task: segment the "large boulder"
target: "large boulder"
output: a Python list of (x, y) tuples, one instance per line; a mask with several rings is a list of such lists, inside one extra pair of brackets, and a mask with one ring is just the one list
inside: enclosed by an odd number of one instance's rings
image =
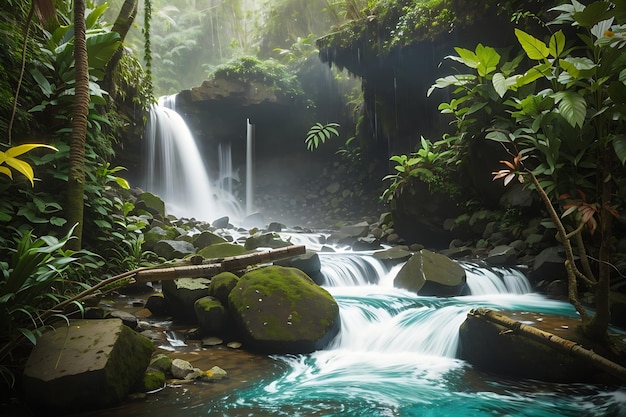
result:
[(305, 353), (320, 349), (326, 346), (338, 332), (340, 326), (338, 305), (331, 295), (303, 272), (295, 268), (276, 266), (267, 266), (249, 272), (243, 275), (229, 295), (229, 310), (244, 339), (251, 348), (259, 351), (271, 353)]
[[(555, 349), (486, 319), (483, 315), (470, 313), (459, 329), (460, 348), (459, 356), (480, 370), (516, 378), (524, 378), (556, 382), (580, 382), (592, 380), (597, 372), (589, 364), (572, 355), (560, 350)], [(515, 313), (500, 312), (515, 320), (521, 319), (525, 322), (531, 322), (533, 318), (526, 314), (518, 319)], [(549, 317), (541, 317), (537, 322), (552, 322)], [(577, 323), (573, 322), (571, 326), (564, 326), (575, 328)], [(565, 322), (566, 318), (559, 318), (560, 322)], [(572, 338), (571, 333), (567, 338)]]
[(181, 259), (196, 252), (196, 248), (194, 247), (192, 243), (182, 240), (162, 240), (157, 242), (154, 246), (153, 250), (157, 255), (166, 259), (167, 260)]
[(61, 412), (110, 407), (120, 403), (130, 391), (131, 387), (142, 379), (154, 349), (152, 342), (124, 325), (120, 319), (82, 320), (72, 321), (68, 327), (62, 327), (46, 332), (40, 337), (27, 362), (24, 373), (24, 393), (28, 403), (47, 411)]
[(394, 280), (394, 286), (408, 290), (420, 295), (429, 296), (454, 296), (467, 294), (466, 275), (465, 271), (458, 263), (443, 255), (423, 249), (412, 256), (405, 264), (398, 273)]

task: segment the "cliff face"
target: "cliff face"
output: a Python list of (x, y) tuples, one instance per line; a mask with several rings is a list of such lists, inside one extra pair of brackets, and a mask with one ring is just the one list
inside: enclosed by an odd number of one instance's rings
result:
[(442, 63), (447, 55), (453, 54), (456, 46), (474, 49), (476, 44), (481, 43), (495, 47), (503, 47), (514, 44), (511, 12), (517, 10), (529, 10), (537, 13), (540, 7), (547, 9), (546, 3), (535, 0), (512, 2), (490, 0), (478, 3), (448, 0), (422, 2), (411, 0), (381, 1), (359, 20), (352, 21), (341, 27), (337, 31), (318, 40), (321, 61), (343, 68), (362, 79), (365, 104), (365, 122), (370, 128), (376, 140), (368, 145), (375, 154), (385, 151), (390, 155), (411, 152), (419, 142), (420, 136), (437, 140), (445, 130), (448, 120), (442, 117), (437, 110), (438, 104), (446, 99), (445, 92), (435, 92), (431, 97), (427, 97), (427, 90), (439, 76), (451, 74), (449, 66)]

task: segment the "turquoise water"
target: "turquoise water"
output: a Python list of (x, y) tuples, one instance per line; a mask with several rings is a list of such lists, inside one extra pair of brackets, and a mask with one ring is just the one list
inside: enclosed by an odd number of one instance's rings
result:
[(489, 283), (471, 283), (473, 296), (446, 298), (421, 297), (392, 287), (391, 282), (395, 273), (371, 265), (359, 267), (381, 276), (356, 278), (352, 275), (329, 266), (335, 263), (342, 268), (347, 264), (336, 257), (323, 258), (324, 272), (332, 284), (325, 287), (339, 302), (342, 324), (341, 333), (327, 349), (305, 355), (273, 356), (278, 371), (274, 377), (210, 402), (197, 409), (198, 415), (225, 416), (369, 416), (373, 417), (506, 416), (552, 417), (557, 416), (591, 417), (626, 416), (626, 390), (579, 384), (553, 384), (527, 380), (507, 380), (478, 372), (466, 363), (455, 358), (458, 347), (458, 329), (470, 308), (487, 307), (499, 310), (529, 311), (575, 317), (576, 313), (570, 305), (527, 292), (529, 288), (522, 275), (515, 271), (501, 270), (495, 272), (469, 268), (468, 280), (493, 281)]

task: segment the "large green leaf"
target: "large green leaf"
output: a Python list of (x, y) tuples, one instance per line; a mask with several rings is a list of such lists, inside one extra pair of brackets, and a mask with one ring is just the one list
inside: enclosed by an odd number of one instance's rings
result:
[[(481, 62), (475, 53), (465, 48), (455, 47), (455, 50), (460, 57), (460, 62), (464, 63), (467, 66), (471, 68), (477, 68)], [(456, 57), (451, 57), (450, 58), (459, 61)]]
[(498, 95), (502, 98), (506, 93), (506, 92), (517, 84), (517, 79), (519, 76), (506, 77), (501, 73), (498, 72), (493, 75), (492, 79), (492, 83), (494, 88)]
[(475, 56), (479, 59), (479, 64), (477, 67), (478, 74), (482, 77), (487, 75), (496, 70), (496, 69), (501, 57), (494, 48), (488, 47), (483, 46), (482, 44), (477, 44)]
[(612, 141), (614, 150), (618, 158), (624, 166), (626, 163), (626, 135), (621, 134), (614, 136)]
[(120, 46), (121, 43), (119, 34), (115, 32), (105, 32), (87, 36), (86, 41), (88, 56), (88, 63), (91, 68), (101, 69), (104, 68), (110, 59)]
[(550, 51), (548, 47), (544, 42), (525, 32), (519, 29), (515, 29), (515, 34), (520, 44), (526, 53), (529, 58), (533, 60), (542, 60), (548, 57)]
[(579, 126), (580, 128), (584, 124), (587, 108), (585, 99), (577, 93), (572, 91), (562, 91), (554, 93), (553, 96), (560, 112), (562, 116), (566, 119), (568, 123), (574, 127)]
[(560, 56), (560, 54), (564, 51), (565, 47), (566, 39), (565, 41), (565, 36), (562, 30), (560, 30), (553, 34), (550, 39), (549, 44), (549, 53), (552, 57), (556, 58)]
[(605, 20), (611, 17), (610, 7), (611, 9), (611, 3), (606, 1), (596, 1), (586, 6), (584, 10), (575, 12), (573, 16), (577, 23), (582, 27), (590, 28), (600, 21)]

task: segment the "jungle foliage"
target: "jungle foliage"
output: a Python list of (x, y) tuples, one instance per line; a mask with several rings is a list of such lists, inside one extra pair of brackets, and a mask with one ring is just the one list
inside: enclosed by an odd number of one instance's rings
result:
[[(622, 2), (597, 1), (587, 5), (573, 0), (550, 10), (555, 17), (545, 25), (543, 35), (536, 36), (521, 29), (514, 29), (520, 53), (509, 60), (494, 48), (480, 44), (473, 50), (458, 47), (449, 59), (464, 65), (465, 70), (437, 80), (431, 91), (437, 88), (452, 88), (452, 100), (439, 106), (442, 112), (453, 115), (456, 132), (450, 136), (456, 144), (479, 137), (502, 144), (511, 159), (501, 161), (503, 168), (493, 172), (494, 179), (504, 179), (505, 186), (516, 179), (538, 192), (551, 220), (546, 224), (556, 230), (558, 240), (565, 246), (570, 301), (580, 314), (585, 334), (597, 338), (605, 338), (610, 318), (610, 277), (615, 267), (611, 262), (615, 259), (614, 222), (626, 196), (624, 165), (626, 161), (626, 134), (624, 120), (626, 109), (626, 36), (626, 10)], [(589, 314), (580, 299), (580, 288), (594, 292), (595, 314)]]

